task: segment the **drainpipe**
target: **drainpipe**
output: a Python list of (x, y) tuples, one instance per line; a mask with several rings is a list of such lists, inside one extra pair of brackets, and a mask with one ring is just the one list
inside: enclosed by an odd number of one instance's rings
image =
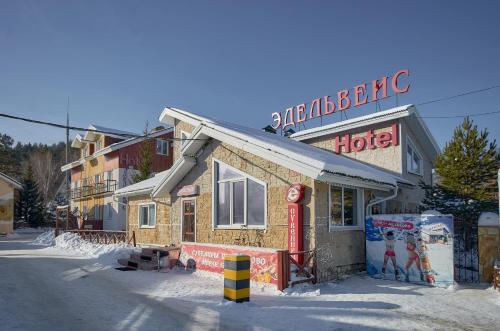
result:
[(365, 213), (365, 217), (372, 214), (371, 213), (370, 210), (373, 205), (386, 201), (392, 199), (396, 197), (398, 192), (398, 187), (397, 183), (394, 189), (394, 193), (391, 195), (387, 197), (383, 198), (376, 198), (372, 201), (368, 203), (366, 209)]
[[(376, 198), (372, 201), (370, 201), (367, 205), (365, 215), (365, 223), (366, 221), (366, 217), (371, 214), (370, 210), (373, 205), (392, 199), (396, 197), (398, 192), (398, 186), (396, 182), (396, 185), (394, 189), (394, 193), (391, 195), (385, 198)], [(367, 248), (365, 244), (365, 259), (366, 261), (367, 252)], [(365, 242), (366, 240), (366, 232), (365, 234)]]

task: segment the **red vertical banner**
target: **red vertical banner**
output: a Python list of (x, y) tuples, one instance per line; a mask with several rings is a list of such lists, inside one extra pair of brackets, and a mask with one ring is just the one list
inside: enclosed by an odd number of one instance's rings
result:
[[(304, 186), (299, 184), (292, 184), (287, 192), (286, 200), (288, 201), (288, 249), (290, 253), (296, 253), (304, 250), (303, 225), (303, 205), (300, 203), (304, 196)], [(293, 256), (299, 264), (303, 264), (304, 256), (301, 254), (296, 256)]]

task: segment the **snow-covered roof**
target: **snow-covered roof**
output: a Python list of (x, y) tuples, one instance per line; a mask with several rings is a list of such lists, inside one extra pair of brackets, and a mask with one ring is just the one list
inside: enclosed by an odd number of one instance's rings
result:
[[(397, 185), (396, 176), (344, 156), (335, 154), (304, 143), (260, 130), (222, 121), (218, 121), (210, 119), (202, 119), (192, 133), (191, 138), (182, 148), (180, 158), (175, 162), (170, 171), (153, 191), (153, 197), (163, 193), (169, 192), (177, 183), (195, 164), (193, 158), (186, 155), (195, 155), (208, 139), (212, 138), (243, 150), (315, 179), (327, 182), (347, 184), (382, 189), (390, 189)], [(173, 108), (165, 108), (159, 120), (166, 120), (179, 119), (189, 117), (199, 121), (199, 116)]]
[(166, 107), (160, 115), (159, 120), (160, 122), (168, 124), (173, 126), (176, 119), (194, 126), (198, 126), (201, 122), (205, 122), (212, 121), (211, 119), (176, 108), (172, 107)]
[[(95, 158), (101, 155), (104, 155), (117, 150), (142, 141), (145, 139), (143, 136), (141, 136), (117, 142), (95, 152), (91, 155), (86, 158), (83, 158), (68, 164), (62, 166), (60, 171), (66, 171), (82, 164), (87, 160)], [(149, 138), (154, 138), (163, 135), (167, 133), (173, 132), (173, 128), (168, 128), (160, 130), (154, 132), (149, 135)]]
[(23, 188), (21, 183), (9, 176), (1, 172), (0, 173), (0, 179), (1, 179), (13, 186), (17, 189), (20, 190)]
[(160, 181), (164, 176), (166, 176), (170, 169), (158, 173), (153, 177), (125, 187), (119, 189), (114, 192), (114, 196), (119, 197), (138, 195), (147, 194), (151, 193), (153, 189)]
[(420, 117), (415, 106), (411, 104), (401, 106), (378, 112), (327, 125), (299, 131), (291, 135), (291, 138), (301, 141), (310, 139), (326, 135), (340, 132), (378, 123), (411, 116), (416, 120), (411, 123), (417, 123), (425, 135), (428, 139), (436, 154), (440, 152), (440, 148), (424, 121)]

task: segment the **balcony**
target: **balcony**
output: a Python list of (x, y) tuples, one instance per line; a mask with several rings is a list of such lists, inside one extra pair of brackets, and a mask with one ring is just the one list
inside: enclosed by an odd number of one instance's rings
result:
[(104, 181), (96, 183), (92, 185), (86, 185), (81, 187), (70, 189), (70, 198), (73, 200), (96, 196), (115, 191), (117, 187), (116, 180), (104, 180)]

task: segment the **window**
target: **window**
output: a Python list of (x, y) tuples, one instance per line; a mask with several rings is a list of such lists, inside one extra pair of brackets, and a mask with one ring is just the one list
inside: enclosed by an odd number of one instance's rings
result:
[(142, 227), (155, 227), (156, 223), (156, 206), (153, 202), (152, 204), (147, 204), (139, 205), (139, 226)]
[(330, 228), (341, 227), (357, 227), (361, 226), (362, 208), (362, 190), (352, 188), (344, 187), (330, 186), (329, 197), (329, 206)]
[(422, 159), (420, 155), (409, 138), (407, 138), (407, 161), (406, 159), (407, 167), (407, 172), (412, 173), (419, 175), (422, 175)]
[(97, 140), (95, 144), (95, 151), (97, 151), (101, 149), (102, 148), (102, 144), (101, 140)]
[(167, 155), (168, 157), (168, 141), (157, 139), (156, 142), (156, 153), (160, 155)]
[(183, 148), (188, 141), (185, 139), (188, 139), (189, 135), (190, 134), (184, 131), (181, 131), (181, 148)]
[(213, 163), (214, 188), (213, 206), (214, 214), (214, 227), (239, 227), (243, 226), (254, 227), (264, 227), (266, 216), (266, 184), (248, 176), (232, 168), (221, 162), (214, 160)]
[(82, 149), (82, 156), (83, 158), (87, 157), (88, 150), (88, 146), (86, 145), (84, 145)]

